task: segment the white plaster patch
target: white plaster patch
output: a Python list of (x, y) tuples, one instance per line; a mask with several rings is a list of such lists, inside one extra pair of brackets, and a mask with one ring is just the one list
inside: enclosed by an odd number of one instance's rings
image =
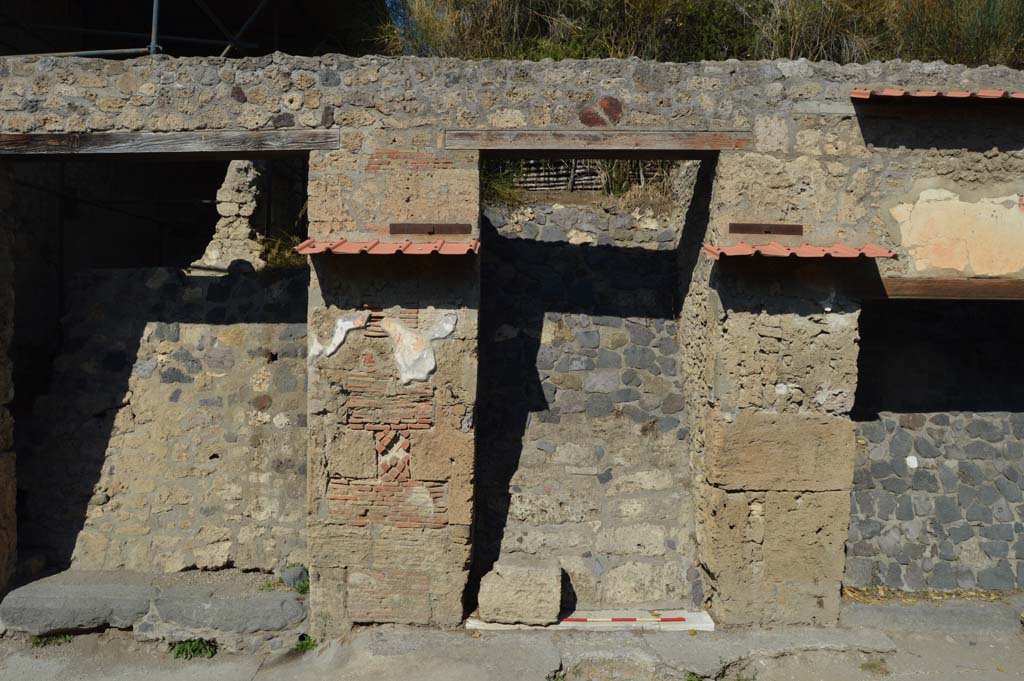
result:
[(1024, 272), (1024, 210), (1020, 208), (1022, 196), (1018, 194), (980, 199), (974, 202), (964, 200), (956, 193), (943, 189), (929, 189), (921, 192), (916, 202), (899, 204), (889, 211), (899, 225), (902, 242), (917, 272), (950, 271), (977, 276), (999, 276)]
[(309, 357), (331, 357), (341, 346), (350, 330), (364, 327), (369, 318), (369, 312), (363, 312), (353, 316), (342, 317), (336, 320), (331, 340), (326, 346), (322, 345), (314, 332), (310, 331), (309, 336)]
[(399, 367), (400, 379), (404, 385), (414, 381), (426, 381), (436, 368), (436, 360), (430, 341), (446, 338), (454, 331), (458, 318), (455, 312), (446, 312), (432, 327), (421, 332), (411, 330), (398, 320), (388, 317), (381, 322), (381, 326), (390, 337), (393, 343), (396, 363)]
[(918, 468), (919, 463), (917, 457), (914, 455), (910, 455), (906, 457), (905, 462), (909, 469), (914, 469)]

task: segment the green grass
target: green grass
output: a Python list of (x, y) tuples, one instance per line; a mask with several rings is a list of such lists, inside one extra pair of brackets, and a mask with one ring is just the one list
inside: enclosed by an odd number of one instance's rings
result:
[(191, 639), (176, 643), (171, 646), (171, 651), (174, 659), (182, 659), (189, 660), (195, 658), (211, 658), (215, 656), (219, 647), (215, 640), (205, 639)]
[(489, 159), (484, 161), (481, 171), (481, 199), (484, 204), (493, 205), (497, 204), (515, 206), (523, 201), (523, 190), (516, 185), (523, 171), (522, 160)]
[(303, 595), (307, 595), (309, 592), (309, 581), (308, 577), (296, 582), (295, 589), (296, 592)]
[(264, 592), (271, 592), (277, 590), (278, 586), (281, 582), (280, 578), (269, 577), (259, 586), (259, 591)]
[(566, 672), (560, 669), (555, 671), (551, 672), (545, 677), (545, 681), (565, 681), (566, 677)]
[(294, 648), (297, 652), (308, 652), (316, 649), (319, 644), (317, 640), (312, 638), (306, 634), (301, 634)]
[(543, 59), (631, 57), (679, 62), (726, 59), (797, 58), (843, 62), (894, 59), (941, 60), (969, 65), (1004, 64), (1016, 68), (1024, 67), (1024, 0), (629, 0), (389, 0), (393, 21), (382, 30), (381, 40), (392, 53), (465, 58)]
[(53, 634), (49, 635), (39, 635), (31, 637), (31, 643), (32, 647), (42, 647), (57, 646), (71, 642), (73, 637), (69, 634)]

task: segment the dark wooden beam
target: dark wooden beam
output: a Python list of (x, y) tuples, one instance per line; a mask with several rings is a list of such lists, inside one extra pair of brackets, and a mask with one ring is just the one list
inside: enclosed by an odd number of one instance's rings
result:
[(460, 235), (471, 234), (472, 230), (472, 225), (467, 223), (393, 223), (389, 225), (389, 233), (392, 235)]
[(803, 235), (803, 225), (799, 224), (771, 223), (730, 223), (728, 231), (732, 234), (757, 235), (776, 235), (799, 236)]
[(883, 277), (880, 281), (881, 286), (873, 289), (864, 297), (896, 299), (972, 300), (1024, 300), (1024, 280), (1012, 279), (927, 278), (905, 277)]
[(558, 131), (546, 130), (447, 130), (445, 134), (445, 148), (452, 150), (477, 150), (503, 156), (606, 157), (611, 156), (644, 158), (703, 158), (721, 151), (742, 149), (748, 146), (752, 138), (751, 133), (743, 131), (657, 131), (589, 130)]
[(296, 154), (316, 150), (338, 149), (340, 145), (339, 131), (333, 130), (269, 130), (256, 131), (131, 132), (124, 131), (108, 132), (15, 134), (0, 134), (0, 157), (110, 155), (119, 156), (123, 155), (210, 156), (238, 158), (256, 156)]

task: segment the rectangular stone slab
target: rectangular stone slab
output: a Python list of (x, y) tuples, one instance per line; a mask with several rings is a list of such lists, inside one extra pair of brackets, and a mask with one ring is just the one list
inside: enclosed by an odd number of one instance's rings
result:
[(706, 460), (706, 474), (710, 483), (728, 491), (813, 491), (846, 490), (852, 486), (855, 439), (852, 422), (845, 418), (824, 416), (809, 416), (763, 412), (744, 412), (731, 423), (717, 422), (711, 425)]

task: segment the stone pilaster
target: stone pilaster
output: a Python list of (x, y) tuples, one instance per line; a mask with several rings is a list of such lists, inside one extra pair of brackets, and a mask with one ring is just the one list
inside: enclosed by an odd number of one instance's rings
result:
[(799, 267), (786, 262), (768, 272), (744, 271), (750, 262), (719, 266), (707, 321), (713, 349), (706, 361), (711, 398), (700, 427), (702, 460), (695, 470), (701, 559), (711, 578), (710, 607), (717, 621), (728, 624), (835, 623), (838, 616), (853, 473), (854, 429), (849, 417), (855, 390), (859, 309), (837, 293), (838, 275), (821, 262)]

